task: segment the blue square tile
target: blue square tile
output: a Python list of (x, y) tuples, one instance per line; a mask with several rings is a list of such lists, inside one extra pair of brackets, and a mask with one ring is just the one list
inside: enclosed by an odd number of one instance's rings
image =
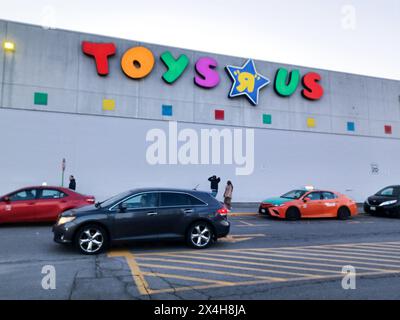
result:
[(172, 105), (162, 105), (162, 115), (165, 116), (172, 116), (173, 112), (172, 111)]
[(347, 125), (347, 130), (350, 131), (355, 131), (355, 123), (353, 122), (348, 122)]

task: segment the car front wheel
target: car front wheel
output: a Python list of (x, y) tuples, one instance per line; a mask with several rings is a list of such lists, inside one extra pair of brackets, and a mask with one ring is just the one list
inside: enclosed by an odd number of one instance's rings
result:
[(301, 219), (301, 215), (300, 210), (294, 207), (290, 207), (286, 212), (286, 219), (290, 221), (295, 221)]
[(188, 244), (192, 247), (197, 249), (201, 249), (206, 248), (211, 245), (211, 244), (213, 240), (213, 231), (209, 224), (205, 222), (201, 221), (193, 224), (188, 230), (186, 238)]
[(338, 212), (337, 216), (339, 220), (346, 220), (350, 218), (351, 214), (350, 215), (350, 210), (346, 207), (341, 207), (338, 211)]
[(95, 225), (88, 225), (81, 228), (78, 232), (75, 238), (75, 244), (81, 253), (89, 255), (97, 254), (103, 251), (106, 247), (108, 243), (106, 231), (102, 227)]

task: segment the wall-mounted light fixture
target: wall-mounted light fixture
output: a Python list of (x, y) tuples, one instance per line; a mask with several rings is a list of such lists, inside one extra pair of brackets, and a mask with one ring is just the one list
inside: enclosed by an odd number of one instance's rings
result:
[(3, 44), (3, 49), (6, 51), (15, 51), (15, 43), (10, 41), (4, 41)]

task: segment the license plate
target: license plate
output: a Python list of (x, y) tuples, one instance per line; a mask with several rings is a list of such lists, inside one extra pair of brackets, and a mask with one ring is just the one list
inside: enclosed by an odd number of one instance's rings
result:
[(372, 211), (376, 211), (376, 207), (370, 207), (371, 212)]

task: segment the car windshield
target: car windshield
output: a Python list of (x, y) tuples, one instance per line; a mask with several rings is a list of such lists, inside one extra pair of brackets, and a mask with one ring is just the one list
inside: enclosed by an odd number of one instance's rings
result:
[(400, 194), (400, 188), (398, 187), (388, 187), (379, 191), (376, 195), (379, 196), (396, 197), (398, 197)]
[(281, 196), (281, 198), (294, 199), (298, 199), (304, 195), (307, 191), (305, 190), (293, 190)]
[(127, 191), (114, 196), (102, 202), (100, 202), (100, 206), (103, 207), (107, 207), (114, 204), (115, 203), (123, 199), (131, 194), (131, 191)]

